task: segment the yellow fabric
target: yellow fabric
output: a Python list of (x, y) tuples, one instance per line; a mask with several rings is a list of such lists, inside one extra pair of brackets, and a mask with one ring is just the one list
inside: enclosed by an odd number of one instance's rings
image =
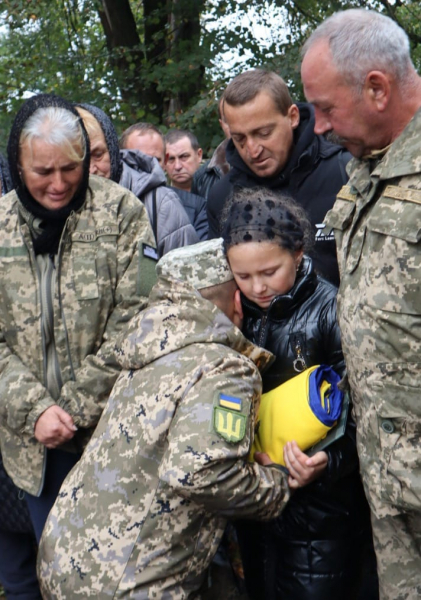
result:
[[(309, 377), (311, 372), (318, 368), (319, 364), (306, 370), (267, 393), (262, 394), (258, 417), (259, 421), (258, 430), (252, 446), (250, 457), (253, 461), (255, 451), (264, 452), (268, 454), (274, 463), (285, 465), (283, 454), (283, 449), (286, 442), (295, 440), (300, 448), (304, 451), (323, 439), (331, 428), (323, 424), (314, 414), (309, 403)], [(320, 388), (320, 400), (323, 406), (327, 398), (326, 394), (332, 386), (324, 380)]]

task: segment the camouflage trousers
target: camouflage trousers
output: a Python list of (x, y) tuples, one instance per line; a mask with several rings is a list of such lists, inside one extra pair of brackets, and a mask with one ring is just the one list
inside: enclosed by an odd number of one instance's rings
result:
[(421, 598), (421, 513), (402, 513), (398, 515), (383, 516), (379, 518), (372, 516), (373, 533), (379, 576), (380, 600), (415, 600)]

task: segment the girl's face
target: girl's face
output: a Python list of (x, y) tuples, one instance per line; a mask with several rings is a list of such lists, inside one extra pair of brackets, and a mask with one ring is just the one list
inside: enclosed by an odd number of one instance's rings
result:
[(272, 242), (249, 242), (233, 246), (227, 250), (228, 259), (237, 284), (244, 295), (263, 309), (268, 308), (274, 297), (288, 293), (295, 283), (297, 269), (302, 259), (303, 251), (291, 252)]

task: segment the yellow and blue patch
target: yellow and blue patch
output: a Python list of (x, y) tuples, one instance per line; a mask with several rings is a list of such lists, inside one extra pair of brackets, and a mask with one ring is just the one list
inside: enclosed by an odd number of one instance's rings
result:
[(231, 396), (221, 393), (219, 395), (219, 406), (231, 410), (239, 411), (239, 413), (242, 409), (242, 401), (240, 398)]
[(247, 419), (247, 415), (241, 413), (243, 406), (241, 398), (228, 395), (220, 392), (215, 399), (214, 407), (213, 426), (215, 432), (229, 443), (238, 443), (244, 438), (246, 431)]

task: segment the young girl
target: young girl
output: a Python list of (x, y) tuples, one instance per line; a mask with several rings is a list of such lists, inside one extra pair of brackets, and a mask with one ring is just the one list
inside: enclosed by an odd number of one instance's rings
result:
[[(309, 367), (320, 364), (330, 365), (341, 375), (345, 371), (336, 316), (336, 288), (316, 275), (307, 252), (310, 246), (311, 227), (302, 209), (290, 199), (279, 196), (269, 189), (253, 189), (235, 191), (224, 213), (223, 235), (228, 259), (241, 293), (244, 315), (243, 333), (253, 342), (271, 351), (277, 358), (263, 375), (263, 391), (267, 392)], [(238, 521), (237, 528), (248, 591), (253, 600), (271, 599), (298, 600), (357, 600), (366, 549), (372, 545), (369, 512), (358, 471), (358, 459), (355, 444), (355, 426), (350, 418), (345, 435), (314, 457), (314, 479), (308, 486), (297, 490), (304, 467), (302, 456), (293, 442), (285, 448), (285, 461), (290, 474), (289, 483), (296, 490), (282, 515), (274, 522), (265, 524)]]

